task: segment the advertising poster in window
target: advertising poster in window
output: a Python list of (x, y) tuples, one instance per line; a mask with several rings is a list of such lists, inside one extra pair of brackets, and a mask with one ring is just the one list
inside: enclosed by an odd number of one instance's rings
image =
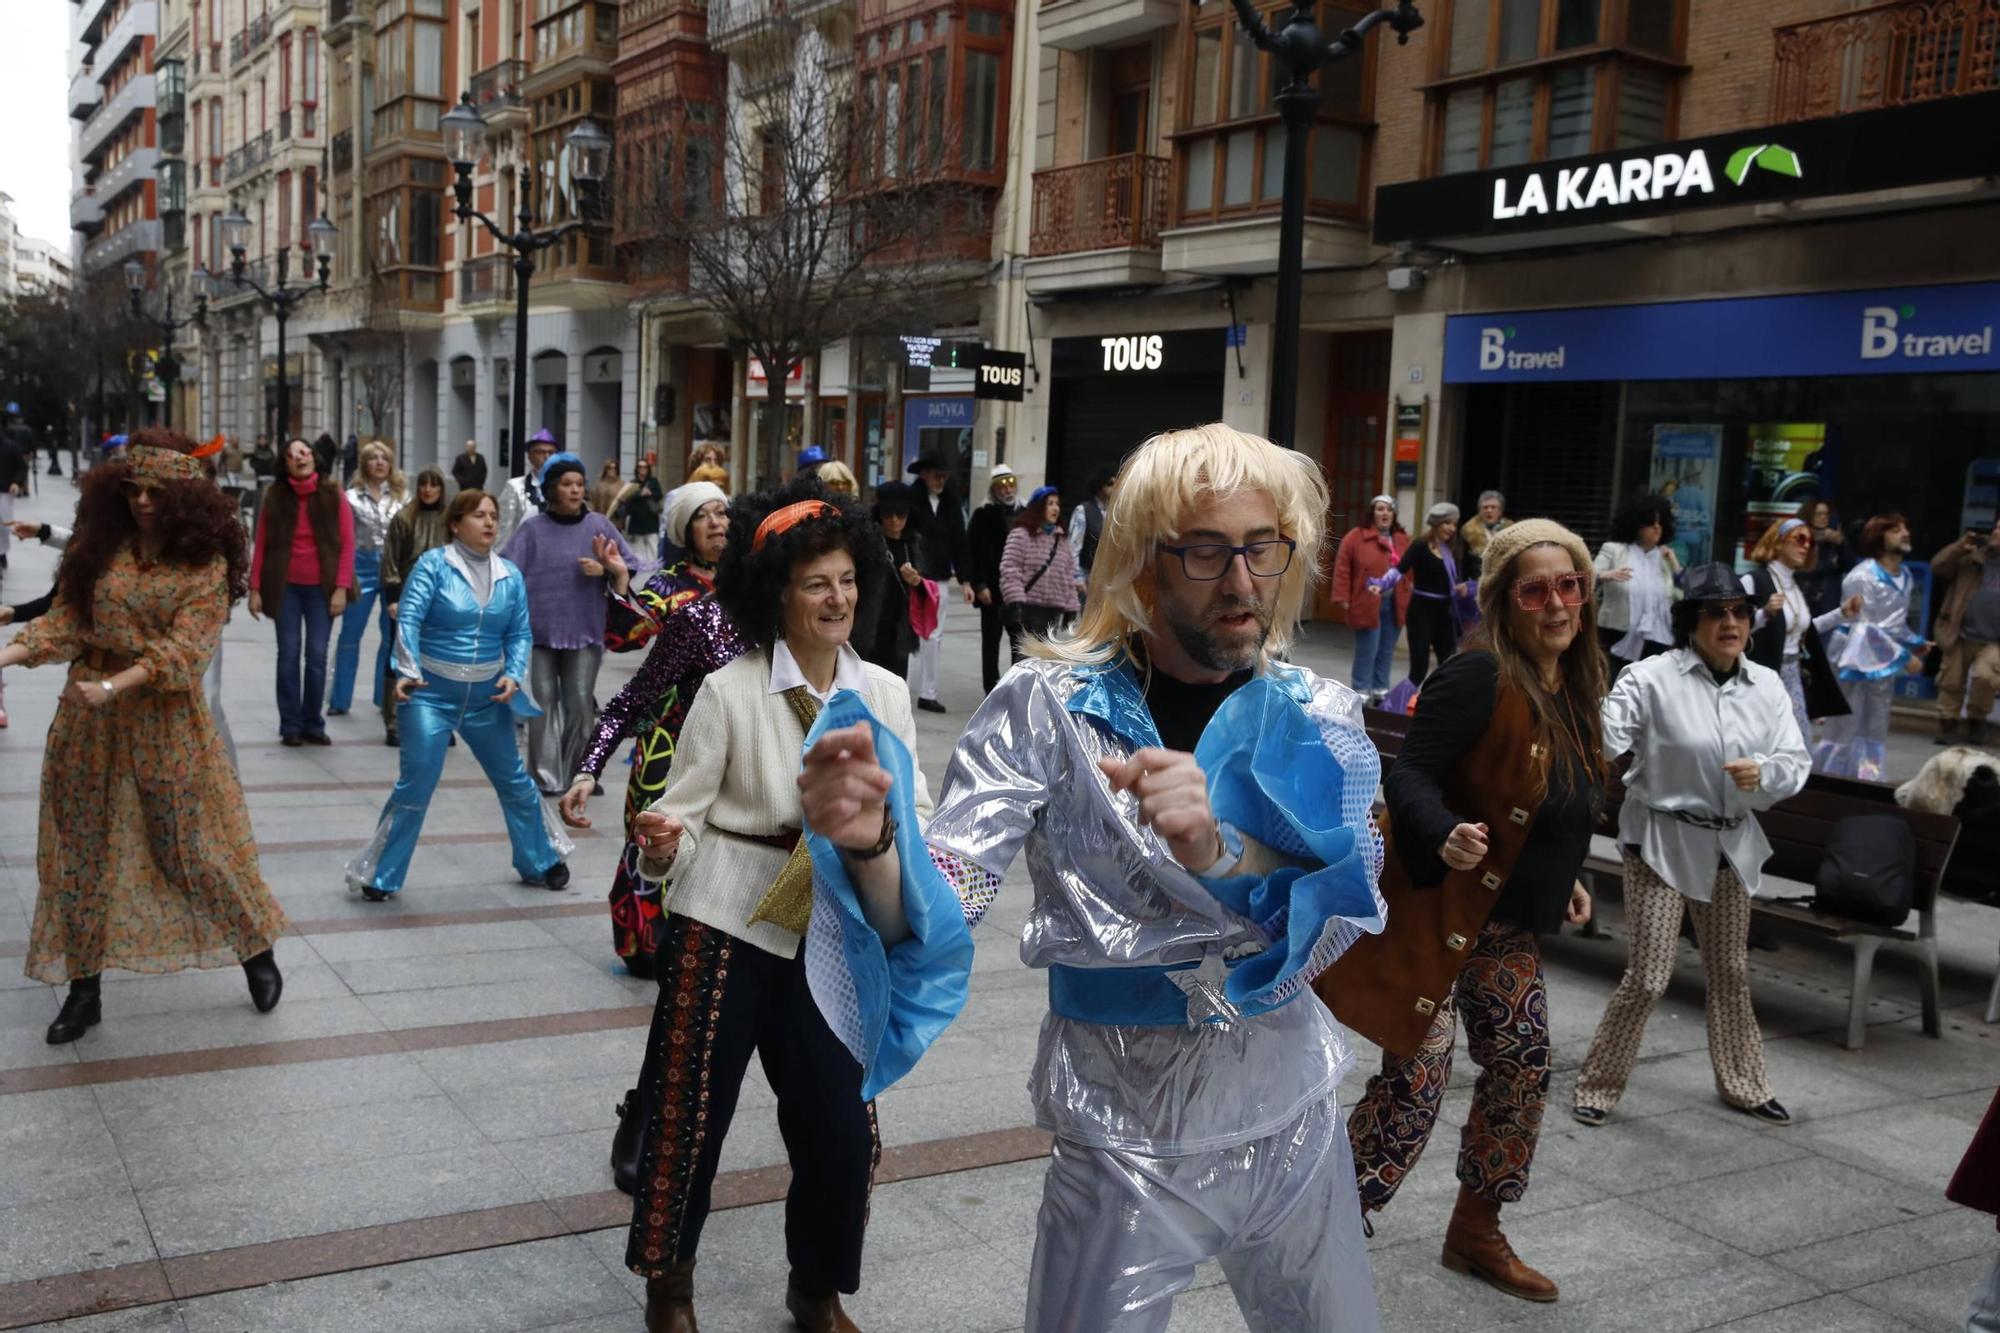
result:
[(1744, 561), (1767, 526), (1795, 513), (1808, 497), (1833, 494), (1833, 453), (1827, 443), (1826, 423), (1763, 423), (1748, 426), (1744, 468), (1744, 528), (1739, 556)]
[(1675, 510), (1675, 536), (1670, 545), (1684, 569), (1710, 560), (1713, 548), (1715, 507), (1724, 428), (1718, 423), (1699, 424), (1662, 424), (1654, 426), (1649, 490), (1672, 501)]

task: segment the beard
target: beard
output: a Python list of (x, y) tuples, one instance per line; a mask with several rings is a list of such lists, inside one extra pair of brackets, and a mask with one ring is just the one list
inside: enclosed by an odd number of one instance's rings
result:
[[(1210, 670), (1237, 671), (1253, 665), (1269, 635), (1271, 609), (1259, 599), (1228, 596), (1210, 603), (1196, 617), (1184, 618), (1168, 611), (1166, 619), (1175, 639), (1194, 661)], [(1255, 619), (1254, 628), (1225, 636), (1216, 632), (1216, 623), (1223, 618), (1249, 612)]]

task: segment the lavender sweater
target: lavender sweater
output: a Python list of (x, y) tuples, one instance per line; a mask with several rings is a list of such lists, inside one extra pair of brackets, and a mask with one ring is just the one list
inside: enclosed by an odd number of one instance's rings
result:
[(592, 539), (601, 535), (615, 542), (629, 568), (639, 575), (641, 562), (612, 524), (601, 515), (590, 511), (575, 523), (564, 523), (539, 512), (524, 520), (500, 553), (520, 569), (526, 584), (534, 646), (566, 650), (602, 645), (606, 626), (607, 592), (605, 579), (585, 576), (577, 563), (592, 556)]

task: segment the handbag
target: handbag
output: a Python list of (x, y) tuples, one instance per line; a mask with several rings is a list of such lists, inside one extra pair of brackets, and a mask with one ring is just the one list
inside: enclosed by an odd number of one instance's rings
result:
[(1914, 906), (1915, 843), (1909, 824), (1899, 815), (1850, 815), (1838, 821), (1829, 837), (1815, 880), (1814, 910), (1886, 928), (1900, 928)]

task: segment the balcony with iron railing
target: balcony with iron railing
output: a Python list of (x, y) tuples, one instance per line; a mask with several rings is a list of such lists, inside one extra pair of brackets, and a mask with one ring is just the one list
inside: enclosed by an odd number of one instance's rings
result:
[(486, 127), (496, 130), (517, 124), (528, 124), (528, 104), (520, 89), (529, 72), (527, 60), (503, 60), (498, 64), (491, 64), (472, 77), (472, 102), (486, 119)]
[(514, 276), (511, 254), (495, 254), (471, 259), (461, 263), (457, 300), (461, 308), (514, 300)]
[(232, 68), (247, 60), (268, 41), (271, 33), (270, 17), (266, 14), (261, 14), (251, 20), (242, 31), (232, 36), (229, 43), (229, 57)]
[(708, 37), (711, 48), (722, 51), (770, 31), (783, 21), (793, 16), (789, 0), (710, 0), (708, 7)]
[[(254, 290), (247, 284), (239, 285), (232, 279), (232, 265), (225, 264), (224, 268), (211, 278), (209, 300), (210, 307), (234, 305), (256, 297)], [(244, 272), (246, 277), (268, 288), (274, 276), (275, 266), (267, 255), (245, 261)], [(292, 271), (298, 272), (295, 264)]]
[(229, 154), (225, 161), (223, 180), (225, 184), (232, 185), (255, 172), (269, 162), (273, 141), (272, 131), (266, 130), (256, 138), (251, 140)]
[(2000, 0), (1893, 0), (1825, 17), (1775, 28), (1770, 120), (1784, 123), (2000, 89)]
[(1133, 153), (1035, 172), (1033, 179), (1030, 253), (1037, 257), (1113, 248), (1157, 248), (1167, 220), (1169, 161), (1165, 158)]

